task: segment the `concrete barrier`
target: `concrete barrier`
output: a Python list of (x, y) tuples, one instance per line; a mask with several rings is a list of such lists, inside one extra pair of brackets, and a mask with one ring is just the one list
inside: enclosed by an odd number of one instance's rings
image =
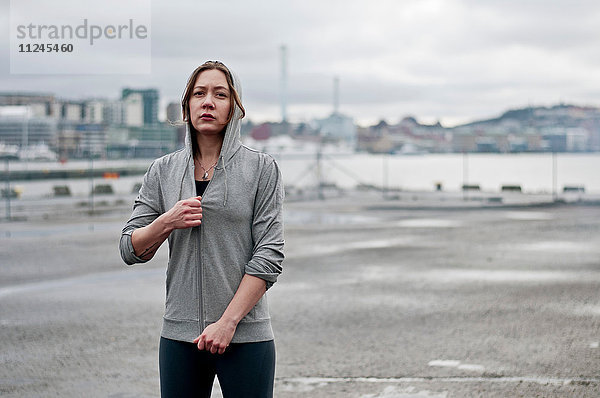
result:
[(0, 191), (0, 196), (1, 198), (5, 198), (16, 199), (20, 197), (21, 191), (18, 190), (14, 188), (10, 188), (10, 190), (5, 189), (7, 188), (2, 188)]
[(114, 191), (112, 185), (108, 184), (98, 184), (100, 185), (96, 185), (93, 189), (93, 193), (96, 194), (114, 194)]
[(54, 196), (71, 196), (71, 192), (69, 187), (65, 185), (62, 185), (58, 186), (53, 186), (53, 190)]
[(504, 192), (517, 192), (521, 193), (522, 191), (522, 189), (520, 185), (502, 185), (501, 187), (501, 191)]
[(584, 193), (585, 191), (585, 187), (583, 186), (564, 186), (563, 188), (563, 192), (566, 193)]

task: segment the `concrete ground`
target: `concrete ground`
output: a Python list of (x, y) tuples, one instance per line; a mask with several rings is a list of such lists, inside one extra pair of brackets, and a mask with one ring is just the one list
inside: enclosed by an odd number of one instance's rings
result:
[[(281, 279), (268, 293), (278, 352), (275, 397), (354, 397), (358, 398), (457, 397), (596, 397), (600, 395), (600, 206), (523, 203), (488, 207), (451, 199), (443, 204), (410, 196), (385, 200), (361, 192), (343, 198), (286, 203), (286, 258)], [(4, 397), (159, 397), (157, 351), (163, 306), (166, 247), (147, 265), (130, 268), (123, 267), (117, 249), (119, 232), (130, 211), (126, 205), (107, 214), (86, 219), (62, 211), (34, 220), (0, 224), (0, 394)]]

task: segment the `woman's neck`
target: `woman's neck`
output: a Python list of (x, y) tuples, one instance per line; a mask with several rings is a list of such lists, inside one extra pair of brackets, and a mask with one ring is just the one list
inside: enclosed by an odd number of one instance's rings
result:
[(208, 136), (204, 136), (198, 134), (196, 138), (198, 153), (195, 154), (197, 159), (203, 163), (214, 163), (219, 157), (223, 142), (223, 135)]

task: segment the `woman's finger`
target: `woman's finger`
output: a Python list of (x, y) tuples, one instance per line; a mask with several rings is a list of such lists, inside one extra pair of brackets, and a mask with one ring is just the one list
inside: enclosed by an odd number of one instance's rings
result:
[(196, 339), (197, 341), (197, 346), (199, 350), (204, 350), (206, 348), (205, 345), (204, 336), (202, 335)]

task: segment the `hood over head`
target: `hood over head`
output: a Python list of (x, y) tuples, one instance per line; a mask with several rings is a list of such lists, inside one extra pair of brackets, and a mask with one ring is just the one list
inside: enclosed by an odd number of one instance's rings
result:
[[(234, 110), (232, 118), (227, 125), (225, 130), (223, 143), (218, 163), (216, 167), (221, 169), (228, 162), (241, 145), (241, 123), (242, 111), (235, 101), (231, 101), (234, 108)], [(192, 130), (193, 128), (189, 120), (186, 124), (185, 146), (191, 156), (193, 154), (192, 145)], [(237, 75), (229, 69), (233, 81), (233, 85), (237, 92), (240, 99), (242, 99), (242, 89), (240, 81)]]
[[(233, 115), (225, 129), (223, 142), (217, 164), (214, 169), (223, 169), (225, 174), (225, 191), (224, 206), (227, 202), (227, 164), (235, 154), (241, 147), (241, 120), (243, 113), (236, 101), (232, 101), (232, 105), (234, 109)], [(192, 126), (189, 120), (186, 124), (185, 147), (188, 154), (188, 169), (190, 164), (193, 171), (193, 154), (192, 141), (194, 138), (192, 135)], [(228, 68), (233, 82), (233, 85), (238, 94), (241, 102), (242, 99), (242, 89), (240, 81), (236, 74)], [(184, 178), (180, 183), (184, 184)]]

